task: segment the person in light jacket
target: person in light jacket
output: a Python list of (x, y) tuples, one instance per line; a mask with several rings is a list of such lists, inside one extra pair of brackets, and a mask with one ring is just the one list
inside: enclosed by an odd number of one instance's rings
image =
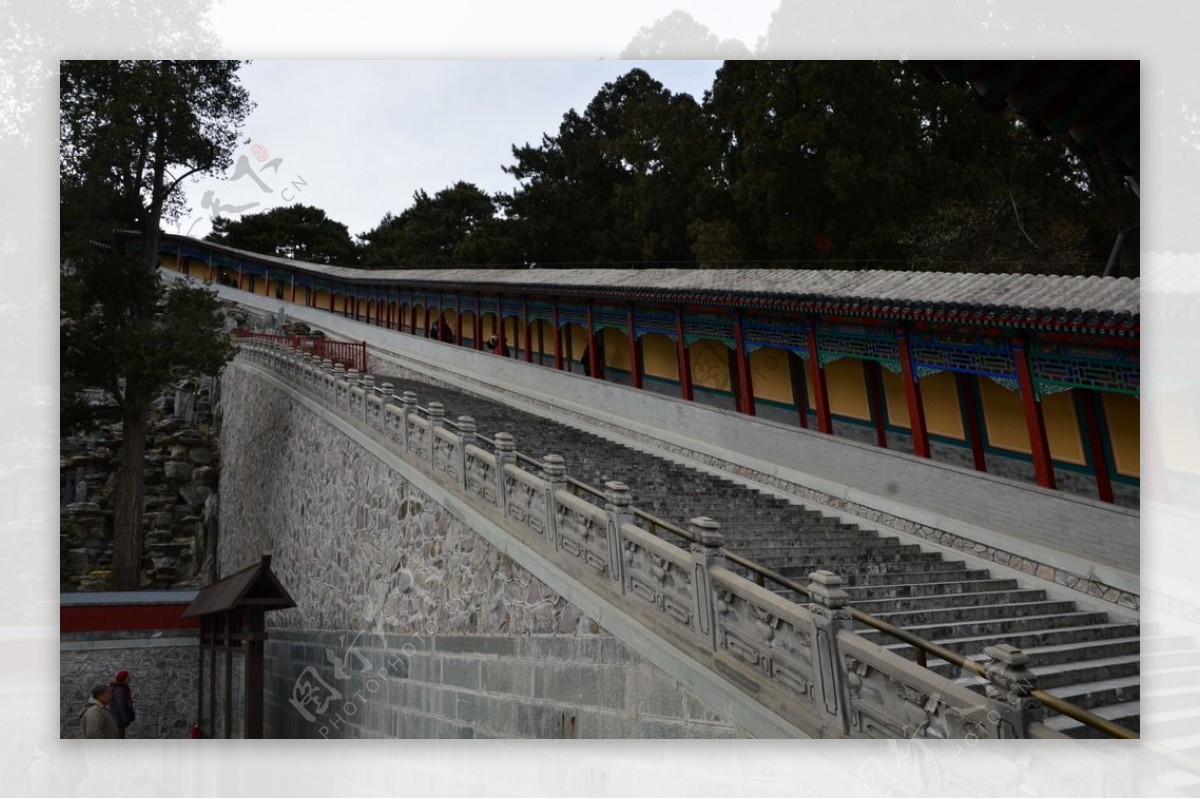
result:
[(117, 722), (108, 709), (108, 705), (110, 698), (110, 689), (103, 685), (96, 685), (91, 692), (91, 696), (80, 716), (80, 721), (83, 738), (119, 738), (119, 733)]

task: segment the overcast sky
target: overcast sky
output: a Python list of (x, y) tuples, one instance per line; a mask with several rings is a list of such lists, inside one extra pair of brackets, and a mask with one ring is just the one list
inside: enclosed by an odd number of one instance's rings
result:
[[(398, 213), (409, 206), (417, 189), (433, 193), (460, 180), (473, 182), (486, 192), (509, 191), (517, 184), (500, 167), (512, 164), (511, 146), (540, 142), (544, 133), (555, 134), (565, 112), (572, 108), (582, 111), (603, 85), (639, 66), (672, 91), (690, 93), (698, 99), (710, 88), (720, 61), (513, 60), (347, 61), (282, 61), (256, 61), (242, 68), (241, 79), (257, 106), (242, 131), (249, 141), (234, 152), (235, 166), (223, 175), (188, 184), (189, 213), (167, 230), (203, 237), (210, 231), (214, 205), (233, 218), (291, 203), (315, 205), (358, 235), (376, 226), (385, 212)], [(239, 176), (236, 161), (246, 157)]]

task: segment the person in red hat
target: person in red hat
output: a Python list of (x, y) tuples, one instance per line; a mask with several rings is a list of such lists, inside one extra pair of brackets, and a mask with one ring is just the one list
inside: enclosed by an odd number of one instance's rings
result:
[(129, 685), (130, 673), (126, 670), (119, 670), (110, 684), (111, 698), (109, 704), (109, 709), (117, 723), (119, 738), (126, 738), (126, 729), (135, 719), (132, 689)]

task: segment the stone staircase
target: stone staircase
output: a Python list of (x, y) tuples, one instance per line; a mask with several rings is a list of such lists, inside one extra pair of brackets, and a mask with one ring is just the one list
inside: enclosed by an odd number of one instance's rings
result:
[[(440, 400), (451, 422), (461, 415), (473, 416), (480, 434), (511, 433), (520, 452), (536, 460), (551, 452), (564, 457), (568, 475), (597, 488), (612, 479), (628, 484), (636, 507), (682, 526), (693, 516), (708, 515), (721, 522), (726, 548), (803, 583), (815, 569), (829, 569), (845, 579), (853, 606), (968, 657), (981, 660), (984, 647), (1007, 642), (1027, 652), (1045, 690), (1135, 731), (1139, 729), (1139, 625), (1110, 621), (1106, 613), (1079, 610), (1073, 601), (1050, 600), (1042, 589), (1022, 587), (1016, 579), (997, 579), (987, 571), (910, 543), (828, 517), (814, 510), (724, 478), (692, 469), (467, 392), (376, 373), (375, 383), (391, 382), (397, 392), (414, 391), (421, 406)], [(859, 624), (856, 633), (911, 660), (915, 656), (912, 647)], [(947, 662), (931, 659), (928, 666), (983, 693), (983, 680)], [(1052, 716), (1047, 723), (1069, 735), (1089, 738), (1093, 731), (1065, 716)], [(794, 593), (779, 588), (779, 593), (801, 602)]]

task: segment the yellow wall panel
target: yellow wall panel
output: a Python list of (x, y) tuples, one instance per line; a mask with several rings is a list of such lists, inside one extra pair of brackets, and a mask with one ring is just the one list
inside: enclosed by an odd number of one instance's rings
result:
[(644, 374), (659, 378), (678, 381), (678, 360), (676, 344), (672, 339), (662, 334), (648, 333), (641, 336)]
[(1004, 388), (987, 377), (978, 381), (984, 413), (984, 423), (989, 444), (994, 447), (1030, 454), (1028, 433), (1018, 392)]
[[(569, 360), (580, 361), (587, 344), (586, 329), (581, 325), (573, 323), (568, 323), (563, 326), (563, 338), (564, 354)], [(570, 328), (569, 345), (568, 349), (568, 340), (567, 329)]]
[(630, 370), (630, 358), (628, 338), (623, 332), (615, 328), (607, 327), (602, 330), (605, 359), (605, 365), (624, 370)]
[(1047, 431), (1047, 437), (1052, 459), (1078, 465), (1087, 465), (1086, 457), (1081, 437), (1078, 419), (1075, 410), (1074, 391), (1067, 391), (1044, 396), (1041, 401), (1044, 421)]
[(330, 309), (330, 293), (326, 290), (317, 290), (315, 297), (315, 307), (326, 310)]
[[(1118, 474), (1135, 477), (1140, 477), (1140, 401), (1134, 396), (1103, 393), (1101, 396), (1115, 468)], [(1188, 411), (1169, 418), (1188, 420), (1190, 429), (1183, 435), (1159, 436), (1158, 440), (1163, 442), (1165, 459), (1170, 445), (1171, 455), (1177, 447), (1191, 474), (1200, 474), (1200, 441), (1195, 428), (1194, 415), (1190, 412), (1191, 402), (1188, 391), (1165, 393), (1163, 398), (1181, 397)], [(1169, 468), (1176, 468), (1168, 458), (1166, 462)]]
[(729, 370), (728, 349), (723, 342), (710, 339), (703, 339), (692, 343), (689, 347), (693, 385), (697, 387), (702, 387), (727, 391), (731, 391), (731, 382)]
[(889, 424), (907, 429), (911, 427), (903, 376), (886, 369), (881, 369), (884, 388), (885, 402)]
[(831, 411), (833, 414), (866, 420), (870, 420), (869, 406), (861, 360), (849, 358), (842, 358), (825, 366), (826, 381)]
[(965, 440), (959, 396), (954, 374), (949, 372), (940, 372), (920, 379), (920, 387), (922, 395), (922, 404), (925, 410), (927, 430), (931, 433), (961, 440)]
[(751, 353), (749, 359), (753, 388), (755, 397), (787, 404), (794, 403), (788, 360), (788, 353), (783, 350), (763, 347)]

